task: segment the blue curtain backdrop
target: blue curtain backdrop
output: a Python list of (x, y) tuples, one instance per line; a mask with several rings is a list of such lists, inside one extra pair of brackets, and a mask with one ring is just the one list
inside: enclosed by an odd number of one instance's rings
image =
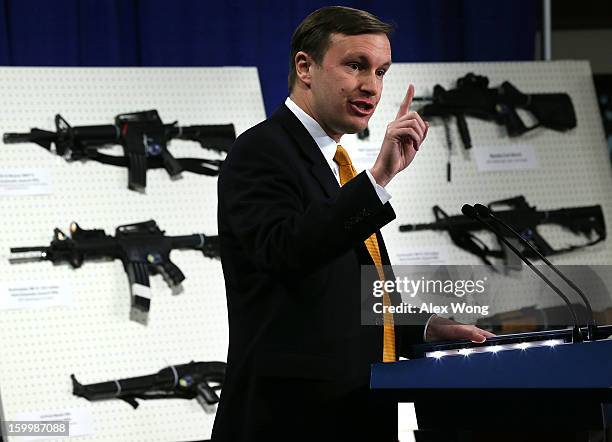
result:
[[(258, 0), (245, 1), (163, 0), (0, 0), (0, 65), (15, 66), (258, 66), (267, 113), (271, 113), (285, 98), (287, 91), (286, 80), (290, 39), (293, 30), (308, 13), (331, 3), (322, 1)], [(396, 25), (397, 29), (392, 38), (393, 58), (396, 62), (533, 60), (535, 35), (540, 23), (540, 2), (532, 0), (438, 0), (364, 1), (337, 1), (333, 3), (367, 10)]]

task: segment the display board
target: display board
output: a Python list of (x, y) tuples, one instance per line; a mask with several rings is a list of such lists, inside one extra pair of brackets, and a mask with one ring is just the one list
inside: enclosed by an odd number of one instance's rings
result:
[[(198, 251), (172, 251), (171, 258), (186, 276), (181, 294), (173, 295), (161, 276), (151, 276), (152, 299), (148, 326), (129, 321), (130, 295), (127, 276), (120, 261), (87, 262), (79, 269), (44, 262), (9, 265), (9, 247), (49, 245), (56, 227), (67, 233), (72, 220), (85, 229), (104, 229), (110, 236), (119, 225), (154, 219), (167, 235), (217, 234), (216, 209), (216, 178), (184, 172), (182, 179), (172, 181), (163, 169), (149, 170), (145, 194), (127, 189), (127, 169), (91, 162), (68, 162), (34, 144), (0, 144), (0, 172), (5, 183), (0, 201), (0, 342), (3, 350), (0, 360), (0, 387), (5, 420), (34, 420), (41, 415), (71, 416), (77, 425), (75, 431), (90, 440), (137, 441), (200, 440), (210, 437), (214, 415), (205, 413), (195, 400), (144, 400), (136, 411), (124, 401), (112, 400), (92, 403), (72, 395), (71, 373), (83, 384), (155, 373), (168, 365), (199, 361), (225, 361), (227, 348), (227, 315), (221, 261), (206, 258)], [(0, 73), (0, 132), (27, 132), (34, 127), (54, 131), (54, 117), (58, 112), (73, 126), (113, 124), (116, 114), (156, 109), (164, 123), (178, 122), (180, 126), (233, 123), (238, 134), (266, 118), (256, 68), (1, 68)], [(222, 159), (223, 155), (203, 149), (194, 142), (175, 140), (168, 147), (175, 157)], [(31, 290), (38, 286), (38, 296), (24, 297), (16, 304), (13, 295), (20, 290)], [(41, 193), (37, 195), (18, 195), (19, 191)], [(112, 147), (111, 152), (119, 155), (122, 150)]]
[[(0, 340), (4, 354), (0, 360), (0, 392), (4, 420), (31, 420), (40, 415), (72, 416), (78, 434), (89, 440), (200, 440), (209, 437), (213, 420), (194, 400), (145, 400), (137, 410), (118, 400), (91, 403), (71, 395), (70, 374), (74, 373), (81, 382), (90, 383), (154, 373), (169, 365), (197, 361), (225, 360), (227, 347), (227, 316), (221, 264), (195, 251), (174, 251), (171, 256), (186, 276), (181, 294), (173, 296), (161, 276), (151, 277), (152, 295), (148, 326), (129, 321), (130, 299), (127, 278), (120, 262), (86, 262), (80, 270), (47, 262), (8, 265), (9, 247), (49, 245), (55, 227), (66, 231), (73, 220), (86, 229), (101, 228), (111, 235), (118, 225), (154, 219), (168, 235), (216, 234), (216, 178), (185, 173), (180, 180), (172, 181), (164, 170), (150, 170), (145, 194), (127, 190), (127, 170), (92, 162), (71, 164), (33, 144), (0, 145), (0, 212)], [(546, 62), (425, 64), (394, 64), (386, 76), (383, 97), (369, 126), (370, 136), (363, 141), (349, 134), (341, 140), (359, 167), (368, 167), (375, 157), (387, 125), (394, 117), (409, 83), (415, 84), (417, 95), (430, 95), (435, 83), (449, 88), (468, 71), (488, 76), (492, 87), (508, 79), (523, 92), (567, 92), (573, 101), (578, 121), (577, 128), (562, 133), (540, 128), (518, 138), (507, 138), (504, 127), (467, 117), (474, 147), (466, 152), (461, 145), (455, 123), (451, 121), (452, 154), (452, 181), (446, 182), (447, 151), (444, 128), (433, 121), (427, 139), (413, 164), (388, 185), (397, 219), (382, 229), (393, 264), (423, 264), (422, 255), (439, 264), (479, 264), (478, 258), (453, 246), (447, 233), (430, 231), (399, 233), (399, 224), (434, 222), (432, 206), (438, 204), (450, 214), (458, 214), (463, 203), (485, 203), (522, 194), (541, 210), (600, 204), (606, 216), (612, 213), (612, 179), (589, 66), (586, 62)], [(237, 135), (265, 118), (256, 69), (246, 68), (115, 69), (111, 68), (1, 68), (0, 73), (0, 132), (25, 132), (34, 127), (51, 130), (58, 112), (72, 125), (111, 124), (117, 114), (156, 108), (164, 122), (178, 121), (180, 125), (234, 123)], [(560, 303), (552, 297), (534, 297), (534, 280), (524, 271), (499, 276), (513, 281), (513, 296), (500, 296), (495, 306), (499, 312), (531, 305), (542, 307)], [(513, 150), (530, 151), (529, 169), (480, 172), (475, 158), (479, 149)], [(609, 240), (595, 246), (552, 258), (558, 264), (609, 266), (612, 256)], [(169, 148), (176, 157), (223, 158), (190, 142), (174, 140)], [(562, 229), (544, 226), (540, 231), (554, 245), (581, 241)], [(593, 301), (595, 310), (611, 306), (606, 292)], [(38, 297), (22, 296), (16, 305), (10, 295), (19, 292), (32, 293), (37, 286)], [(458, 317), (468, 323), (473, 317)]]

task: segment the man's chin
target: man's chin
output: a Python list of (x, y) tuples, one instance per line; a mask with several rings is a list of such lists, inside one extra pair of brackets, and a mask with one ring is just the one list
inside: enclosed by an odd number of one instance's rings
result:
[(335, 125), (339, 133), (344, 134), (355, 134), (363, 131), (368, 127), (368, 123), (370, 118), (357, 119), (354, 118), (346, 119), (343, 121), (337, 121)]
[(365, 130), (368, 126), (369, 117), (365, 122), (365, 123), (361, 122), (358, 124), (352, 124), (349, 126), (347, 126), (345, 133), (348, 134), (354, 134), (359, 133)]

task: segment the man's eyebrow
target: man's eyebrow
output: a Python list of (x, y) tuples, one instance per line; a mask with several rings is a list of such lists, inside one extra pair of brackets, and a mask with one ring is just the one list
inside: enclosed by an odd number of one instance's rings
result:
[[(370, 61), (367, 56), (366, 56), (362, 54), (348, 54), (346, 58), (351, 59), (356, 59), (360, 62), (369, 65)], [(392, 64), (392, 60), (388, 60), (388, 61), (380, 65), (380, 67), (383, 67), (388, 68)]]

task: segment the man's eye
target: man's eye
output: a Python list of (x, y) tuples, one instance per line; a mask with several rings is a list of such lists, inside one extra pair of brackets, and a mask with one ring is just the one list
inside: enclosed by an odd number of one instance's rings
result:
[(360, 67), (359, 63), (348, 63), (348, 65), (351, 69), (356, 70), (358, 70)]
[(377, 75), (380, 77), (383, 77), (386, 73), (386, 71), (382, 69), (377, 71)]

